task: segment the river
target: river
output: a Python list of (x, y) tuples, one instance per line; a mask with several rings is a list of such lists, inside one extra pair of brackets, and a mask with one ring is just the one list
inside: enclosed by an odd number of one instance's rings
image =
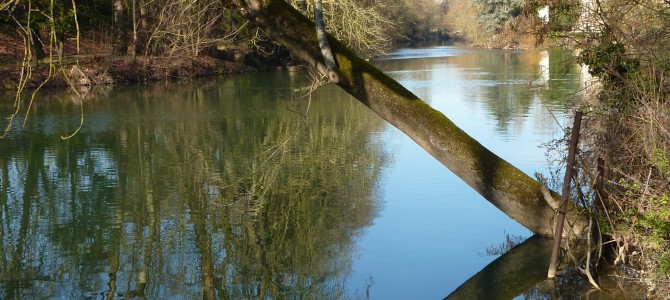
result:
[[(13, 127), (0, 143), (0, 299), (60, 298), (65, 299), (252, 299), (440, 299), (445, 297), (526, 298), (579, 295), (588, 288), (552, 289), (542, 281), (548, 263), (543, 258), (547, 245), (543, 239), (531, 239), (511, 252), (529, 259), (516, 272), (501, 268), (506, 252), (533, 234), (499, 211), (401, 133), (335, 86), (325, 86), (307, 96), (310, 80), (303, 72), (274, 71), (182, 82), (94, 88), (81, 99), (73, 93), (41, 90), (23, 127), (24, 113), (13, 119)], [(551, 177), (553, 156), (541, 145), (561, 136), (573, 109), (580, 82), (579, 70), (565, 53), (480, 50), (457, 45), (398, 49), (373, 63), (445, 115), (488, 148), (532, 176), (535, 172)], [(0, 106), (5, 127), (12, 108), (12, 95), (6, 93)], [(505, 271), (517, 277), (515, 283), (484, 279)], [(71, 139), (61, 139), (77, 130), (83, 116), (83, 127)]]

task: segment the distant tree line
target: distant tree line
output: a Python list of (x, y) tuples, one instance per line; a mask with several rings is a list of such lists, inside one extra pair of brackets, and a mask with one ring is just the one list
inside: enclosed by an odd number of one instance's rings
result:
[[(231, 60), (241, 60), (244, 55), (254, 52), (268, 54), (277, 50), (263, 33), (250, 25), (235, 12), (223, 7), (223, 1), (139, 0), (11, 0), (0, 3), (0, 22), (19, 33), (30, 48), (32, 57), (40, 59), (50, 52), (60, 55), (72, 52), (71, 41), (90, 41), (89, 48), (79, 49), (85, 52), (101, 52), (114, 55), (195, 56), (215, 53)], [(404, 41), (432, 39), (444, 34), (443, 17), (446, 13), (447, 1), (375, 0), (358, 1), (350, 0), (324, 0), (324, 12), (329, 32), (344, 41), (352, 48), (373, 55), (385, 51), (393, 44)], [(294, 6), (311, 17), (313, 0), (291, 0)]]

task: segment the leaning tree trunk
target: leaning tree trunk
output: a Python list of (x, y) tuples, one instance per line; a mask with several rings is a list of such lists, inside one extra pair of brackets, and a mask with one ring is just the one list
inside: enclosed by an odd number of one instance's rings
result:
[[(555, 212), (543, 196), (541, 184), (487, 149), (459, 128), (441, 113), (435, 110), (401, 85), (358, 56), (330, 35), (330, 44), (338, 65), (338, 85), (391, 124), (406, 134), (485, 198), (506, 214), (533, 232), (546, 236), (553, 236)], [(329, 72), (320, 50), (314, 24), (284, 0), (222, 0), (225, 5), (238, 10), (246, 17), (308, 64), (326, 76)], [(587, 223), (587, 217), (571, 202), (568, 209), (568, 224), (565, 228), (564, 235), (572, 237), (581, 236)], [(552, 202), (560, 198), (555, 192), (551, 192)]]

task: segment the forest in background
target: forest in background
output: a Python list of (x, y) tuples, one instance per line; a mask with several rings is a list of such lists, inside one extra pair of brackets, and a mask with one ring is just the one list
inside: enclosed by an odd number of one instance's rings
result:
[[(21, 36), (19, 42), (30, 43), (32, 54), (36, 59), (42, 59), (52, 51), (57, 55), (74, 52), (117, 55), (178, 56), (192, 56), (211, 55), (225, 59), (243, 62), (245, 56), (253, 53), (259, 56), (282, 56), (275, 53), (278, 47), (265, 36), (261, 30), (252, 26), (237, 13), (224, 7), (224, 1), (136, 0), (93, 0), (89, 1), (11, 0), (0, 4), (0, 21), (4, 27), (3, 34)], [(328, 31), (358, 51), (370, 54), (377, 54), (386, 50), (393, 44), (404, 41), (434, 39), (445, 32), (442, 17), (446, 12), (446, 2), (398, 0), (386, 1), (375, 0), (361, 1), (347, 0), (343, 1), (327, 0), (323, 2)], [(313, 8), (311, 1), (291, 0), (294, 6), (310, 16)], [(14, 49), (2, 49), (5, 58), (22, 54)], [(75, 43), (79, 42), (80, 49), (75, 49)], [(255, 59), (246, 57), (247, 61)]]
[[(226, 1), (140, 0), (2, 0), (0, 6), (0, 88), (11, 90), (20, 85), (19, 90), (43, 86), (92, 85), (165, 79), (180, 79), (201, 76), (245, 72), (255, 68), (271, 68), (300, 64), (292, 55), (258, 28), (253, 26), (237, 12), (225, 7)], [(534, 48), (544, 46), (547, 25), (534, 13), (537, 9), (522, 1), (489, 0), (364, 0), (323, 0), (325, 25), (330, 33), (363, 56), (370, 58), (381, 55), (392, 47), (402, 43), (453, 38), (466, 41), (474, 46), (492, 48)], [(305, 0), (288, 0), (292, 5), (309, 17), (313, 18), (313, 2)], [(55, 65), (59, 68), (45, 68)]]
[[(69, 0), (63, 1), (41, 0), (0, 0), (0, 80), (4, 89), (38, 88), (44, 84), (55, 86), (92, 85), (165, 79), (179, 79), (217, 74), (238, 73), (256, 69), (271, 68), (300, 64), (291, 54), (246, 20), (237, 12), (223, 6), (228, 1), (138, 0)], [(378, 56), (395, 44), (412, 41), (422, 41), (444, 38), (447, 32), (443, 18), (446, 13), (447, 2), (398, 0), (386, 1), (376, 0), (360, 1), (348, 0), (344, 1), (326, 0), (323, 4), (328, 31), (361, 54), (370, 57)], [(312, 1), (292, 0), (292, 4), (309, 16), (313, 15)], [(55, 64), (58, 68), (46, 68)]]
[[(137, 0), (66, 0), (62, 1), (42, 0), (4, 0), (0, 5), (0, 22), (3, 45), (0, 49), (0, 60), (20, 59), (26, 54), (34, 60), (44, 59), (51, 54), (56, 56), (77, 54), (131, 56), (184, 56), (189, 57), (208, 56), (253, 65), (286, 63), (289, 54), (284, 52), (260, 30), (252, 26), (236, 12), (224, 7), (225, 1)], [(544, 40), (536, 38), (536, 34), (546, 29), (536, 12), (539, 4), (521, 0), (387, 0), (323, 0), (325, 22), (329, 32), (359, 53), (369, 57), (381, 54), (398, 43), (446, 38), (461, 38), (474, 45), (492, 48), (532, 48), (542, 44)], [(308, 16), (313, 17), (313, 2), (305, 0), (289, 0), (288, 2)], [(569, 29), (574, 18), (567, 17), (553, 23), (563, 29)], [(22, 50), (23, 45), (30, 45), (29, 54)]]

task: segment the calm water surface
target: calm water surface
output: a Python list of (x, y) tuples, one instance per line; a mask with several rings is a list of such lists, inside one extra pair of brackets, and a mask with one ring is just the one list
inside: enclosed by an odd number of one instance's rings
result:
[[(334, 86), (325, 86), (310, 97), (304, 95), (310, 80), (298, 72), (258, 73), (191, 82), (94, 89), (80, 102), (72, 93), (40, 92), (24, 128), (21, 115), (14, 120), (14, 127), (0, 143), (0, 299), (60, 298), (65, 299), (186, 299), (209, 298), (232, 299), (440, 299), (449, 295), (458, 298), (474, 290), (482, 298), (549, 298), (548, 288), (531, 274), (546, 274), (545, 260), (524, 262), (526, 277), (516, 278), (517, 284), (485, 279), (487, 269), (495, 273), (508, 273), (500, 254), (532, 235), (529, 231), (505, 216), (402, 134)], [(560, 54), (477, 50), (456, 46), (401, 49), (374, 63), (496, 153), (528, 173), (548, 173), (545, 150), (538, 147), (559, 133), (573, 107), (569, 98), (580, 86), (578, 70)], [(512, 252), (542, 254), (548, 248), (543, 240), (532, 239)], [(3, 127), (11, 110), (12, 95), (5, 95), (2, 103)], [(85, 116), (82, 130), (70, 140), (60, 139), (78, 128), (81, 110)]]

